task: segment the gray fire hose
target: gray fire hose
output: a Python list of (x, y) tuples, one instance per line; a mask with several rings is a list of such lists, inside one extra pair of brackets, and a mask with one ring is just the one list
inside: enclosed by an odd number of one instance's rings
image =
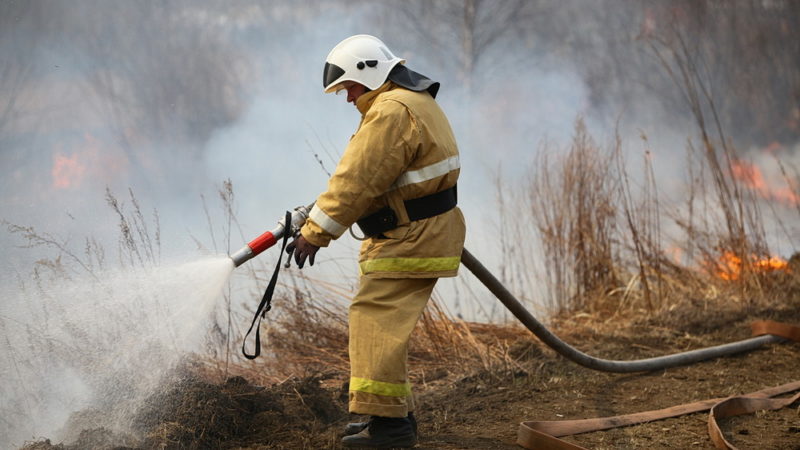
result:
[[(542, 341), (561, 355), (578, 364), (591, 369), (609, 372), (625, 373), (651, 371), (688, 364), (723, 356), (750, 351), (770, 343), (786, 341), (783, 337), (768, 334), (732, 343), (665, 356), (631, 361), (619, 361), (596, 358), (586, 354), (566, 343), (553, 334), (528, 311), (468, 250), (464, 248), (461, 261), (505, 306), (513, 315)], [(276, 244), (288, 230), (288, 235), (293, 235), (298, 231), (309, 215), (313, 205), (296, 207), (292, 212), (287, 212), (275, 229), (266, 232), (229, 257), (236, 268), (260, 253)], [(256, 357), (260, 352), (260, 339), (256, 322), (268, 309), (278, 271), (278, 266), (275, 272), (255, 316), (251, 330), (256, 327)], [(250, 358), (246, 352), (243, 344), (243, 353)]]
[(637, 360), (626, 361), (610, 360), (593, 357), (571, 346), (553, 334), (528, 311), (506, 288), (497, 278), (493, 275), (465, 248), (462, 254), (461, 262), (497, 297), (512, 314), (544, 343), (566, 358), (582, 366), (598, 371), (622, 373), (653, 371), (677, 366), (686, 365), (709, 359), (750, 351), (770, 343), (783, 342), (784, 338), (773, 335), (765, 335), (731, 343), (664, 356)]

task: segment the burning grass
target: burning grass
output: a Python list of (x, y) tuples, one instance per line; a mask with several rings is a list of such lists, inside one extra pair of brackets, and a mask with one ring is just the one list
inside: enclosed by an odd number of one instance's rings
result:
[(731, 251), (724, 251), (718, 260), (706, 262), (710, 274), (726, 281), (734, 281), (738, 280), (747, 272), (751, 272), (760, 274), (785, 273), (789, 272), (789, 265), (787, 261), (777, 256), (761, 257), (757, 255), (749, 255), (748, 260), (743, 260)]
[[(545, 287), (543, 301), (551, 315), (560, 316), (582, 313), (598, 316), (603, 319), (659, 312), (673, 308), (685, 298), (718, 291), (752, 305), (768, 303), (797, 272), (788, 261), (771, 250), (770, 241), (793, 242), (793, 230), (784, 221), (788, 212), (775, 213), (781, 204), (767, 204), (774, 215), (765, 214), (765, 202), (777, 202), (776, 198), (752, 187), (753, 176), (742, 176), (734, 148), (721, 133), (718, 140), (711, 139), (703, 127), (703, 108), (714, 108), (711, 104), (696, 108), (704, 148), (700, 154), (690, 144), (688, 166), (690, 170), (686, 205), (665, 202), (657, 186), (650, 149), (645, 149), (642, 168), (631, 169), (620, 139), (608, 147), (601, 147), (592, 140), (582, 122), (577, 121), (573, 143), (566, 149), (542, 149), (529, 180), (519, 186), (501, 188), (513, 204), (530, 206), (505, 213), (513, 218), (506, 240), (515, 244), (516, 262), (531, 274), (540, 260)], [(520, 278), (514, 269), (503, 268), (504, 281), (511, 286)], [(529, 277), (522, 290), (534, 291), (536, 278)], [(530, 223), (538, 229), (537, 240), (530, 239)], [(767, 226), (783, 233), (766, 235)]]

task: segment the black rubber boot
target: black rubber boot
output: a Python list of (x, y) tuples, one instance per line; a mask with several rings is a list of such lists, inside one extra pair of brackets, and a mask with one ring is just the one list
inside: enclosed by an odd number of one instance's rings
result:
[[(357, 422), (349, 423), (345, 426), (344, 433), (345, 436), (356, 434), (360, 432), (369, 426), (369, 420), (364, 422)], [(418, 437), (417, 424), (416, 420), (412, 412), (408, 412), (408, 418), (412, 425), (413, 430), (414, 434)]]
[(349, 423), (345, 426), (344, 431), (344, 436), (348, 436), (356, 434), (367, 428), (370, 422), (366, 421), (364, 422), (355, 422)]
[(346, 447), (377, 448), (389, 449), (390, 448), (411, 448), (416, 444), (417, 440), (416, 434), (410, 418), (388, 418), (372, 416), (365, 427), (358, 433), (346, 436), (342, 440), (342, 444)]

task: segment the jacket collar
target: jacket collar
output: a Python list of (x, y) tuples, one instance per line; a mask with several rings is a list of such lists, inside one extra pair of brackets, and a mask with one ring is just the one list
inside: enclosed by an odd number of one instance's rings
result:
[(369, 92), (362, 94), (356, 101), (356, 106), (359, 111), (362, 115), (362, 117), (366, 114), (371, 107), (378, 95), (384, 92), (390, 91), (398, 86), (391, 81), (387, 81), (382, 85), (378, 88)]

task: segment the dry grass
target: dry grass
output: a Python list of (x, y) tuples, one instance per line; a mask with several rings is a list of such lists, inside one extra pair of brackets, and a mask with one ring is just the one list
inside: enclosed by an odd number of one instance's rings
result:
[[(730, 165), (732, 146), (726, 145), (719, 150), (704, 134), (705, 157), (692, 159), (687, 165), (693, 170), (714, 175), (700, 176), (690, 173), (690, 193), (686, 207), (662, 204), (649, 149), (645, 150), (642, 167), (630, 173), (619, 138), (609, 147), (598, 146), (590, 138), (579, 120), (571, 147), (558, 153), (544, 148), (525, 185), (510, 189), (510, 193), (524, 191), (530, 208), (517, 211), (519, 223), (537, 225), (539, 242), (530, 242), (530, 231), (521, 226), (511, 239), (525, 247), (518, 254), (542, 258), (547, 290), (546, 305), (553, 317), (583, 314), (602, 322), (658, 314), (688, 300), (724, 297), (747, 307), (768, 304), (780, 293), (783, 277), (793, 275), (790, 268), (770, 270), (756, 263), (772, 257), (764, 231), (764, 221), (773, 219), (762, 214), (758, 198), (736, 178)], [(666, 236), (661, 228), (668, 217), (683, 231), (683, 236)], [(725, 255), (744, 262), (734, 265), (725, 259)], [(690, 148), (690, 156), (696, 156), (694, 148)]]
[[(498, 197), (505, 210), (500, 242), (503, 248), (513, 247), (513, 261), (506, 260), (500, 277), (514, 289), (535, 292), (533, 268), (539, 268), (546, 291), (542, 302), (557, 324), (570, 316), (580, 315), (601, 324), (662, 314), (688, 302), (712, 303), (718, 299), (748, 309), (775, 303), (788, 277), (794, 277), (797, 270), (764, 268), (764, 262), (774, 255), (764, 228), (770, 223), (778, 229), (788, 229), (777, 215), (766, 215), (762, 200), (736, 172), (737, 149), (727, 137), (718, 115), (700, 54), (687, 44), (678, 30), (672, 30), (668, 36), (654, 37), (647, 43), (681, 92), (698, 130), (698, 138), (688, 143), (686, 203), (678, 204), (665, 203), (657, 185), (653, 156), (646, 138), (641, 166), (633, 167), (619, 137), (608, 146), (599, 146), (589, 135), (581, 119), (576, 122), (572, 144), (563, 150), (545, 146), (532, 166), (529, 179), (511, 187), (498, 182)], [(680, 235), (666, 235), (664, 225), (677, 225)], [(787, 175), (787, 187), (797, 196), (797, 183)], [(531, 223), (538, 229), (537, 241), (531, 239)]]
[[(499, 246), (506, 250), (499, 276), (518, 297), (546, 308), (556, 332), (573, 336), (595, 333), (612, 334), (625, 326), (649, 320), (666, 327), (675, 325), (670, 316), (684, 319), (676, 312), (704, 310), (736, 311), (780, 305), (785, 286), (798, 286), (800, 256), (786, 270), (766, 271), (748, 262), (771, 256), (759, 201), (734, 175), (735, 147), (727, 140), (693, 54), (678, 35), (671, 41), (652, 41), (652, 49), (685, 96), (699, 131), (699, 143), (688, 144), (687, 176), (689, 189), (684, 206), (663, 203), (650, 150), (646, 147), (641, 166), (632, 170), (619, 137), (607, 147), (596, 144), (581, 120), (576, 121), (574, 139), (566, 149), (543, 148), (522, 186), (509, 186), (497, 178), (501, 220)], [(257, 291), (224, 292), (225, 317), (212, 325), (206, 347), (189, 362), (191, 371), (217, 383), (239, 375), (258, 385), (280, 385), (294, 379), (313, 377), (334, 386), (343, 384), (348, 375), (346, 306), (353, 288), (311, 278), (294, 271), (284, 274), (275, 307), (265, 321), (265, 355), (257, 361), (245, 361), (239, 354), (245, 324), (249, 323), (248, 307), (237, 307), (232, 299), (260, 297)], [(442, 300), (434, 297), (421, 318), (409, 348), (410, 376), (414, 382), (423, 384), (457, 374), (479, 373), (497, 376), (522, 368), (520, 361), (541, 350), (532, 348), (530, 334), (518, 325), (469, 323), (449, 314)], [(131, 191), (131, 213), (109, 192), (106, 199), (120, 220), (119, 265), (127, 267), (160, 263), (160, 239), (157, 212), (149, 228)], [(92, 274), (109, 263), (102, 247), (89, 238), (81, 254), (57, 238), (29, 227), (6, 224), (10, 232), (20, 234), (30, 245), (51, 247), (57, 256), (40, 261), (35, 269), (66, 278), (76, 271)], [(234, 214), (233, 185), (227, 180), (218, 193), (224, 209), (224, 224), (217, 230), (206, 205), (211, 245), (198, 247), (231, 253), (231, 235), (238, 230), (239, 242), (245, 240)], [(264, 286), (272, 268), (257, 260), (237, 272), (259, 286)], [(743, 261), (735, 277), (720, 277), (721, 255), (731, 254)], [(668, 236), (662, 231), (668, 218), (679, 227), (682, 236)], [(673, 256), (676, 248), (684, 256), (678, 261)], [(542, 282), (546, 288), (543, 298), (538, 298)]]
[[(689, 159), (686, 166), (690, 168), (690, 193), (685, 215), (674, 219), (686, 232), (685, 250), (712, 273), (717, 273), (726, 266), (719, 261), (723, 256), (730, 255), (743, 262), (738, 268), (735, 281), (725, 286), (735, 288), (747, 302), (758, 302), (769, 296), (772, 287), (769, 278), (770, 274), (751, 262), (770, 258), (772, 254), (765, 231), (768, 220), (777, 221), (779, 227), (785, 228), (778, 218), (765, 215), (757, 194), (736, 173), (735, 163), (741, 154), (728, 137), (718, 113), (709, 74), (710, 68), (705, 65), (703, 52), (688, 42), (680, 26), (667, 26), (664, 32), (648, 41), (651, 50), (681, 93), (697, 127), (699, 144), (689, 143)], [(787, 187), (797, 195), (797, 184), (787, 183)]]
[[(196, 368), (212, 380), (221, 381), (232, 376), (242, 376), (253, 382), (268, 385), (294, 378), (316, 377), (335, 387), (349, 378), (347, 311), (339, 300), (348, 298), (353, 294), (342, 288), (319, 282), (324, 286), (310, 293), (300, 289), (289, 290), (295, 295), (276, 298), (275, 303), (280, 307), (270, 319), (264, 344), (268, 350), (265, 356), (255, 361), (247, 361), (240, 357), (234, 358), (226, 368), (221, 360), (211, 357), (200, 357), (195, 362)], [(477, 370), (486, 372), (505, 371), (516, 367), (513, 357), (509, 355), (510, 345), (529, 333), (518, 326), (493, 325), (467, 322), (455, 318), (444, 309), (441, 300), (433, 298), (420, 319), (409, 346), (410, 378), (418, 382), (432, 381), (454, 373), (470, 373)]]

